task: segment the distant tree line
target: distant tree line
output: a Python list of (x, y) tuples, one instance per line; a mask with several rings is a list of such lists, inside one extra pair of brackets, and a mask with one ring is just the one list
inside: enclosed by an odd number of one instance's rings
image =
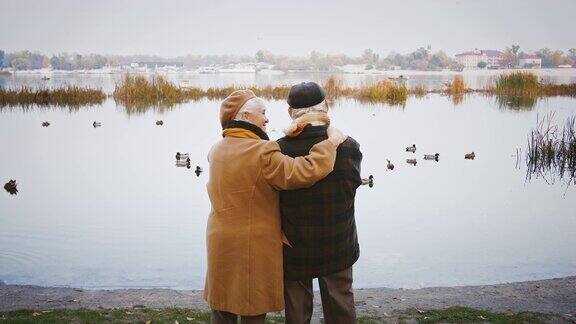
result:
[(566, 53), (560, 50), (555, 50), (553, 51), (548, 48), (543, 48), (532, 53), (526, 53), (520, 50), (520, 45), (512, 45), (504, 50), (503, 55), (502, 65), (506, 67), (515, 67), (519, 65), (519, 59), (526, 54), (533, 54), (540, 58), (542, 67), (547, 68), (552, 68), (564, 65), (576, 66), (576, 48), (570, 48)]
[[(457, 62), (443, 51), (432, 52), (429, 48), (421, 47), (412, 52), (404, 54), (393, 51), (384, 57), (370, 49), (364, 50), (360, 56), (355, 57), (342, 54), (325, 54), (314, 51), (306, 56), (292, 56), (278, 55), (261, 49), (253, 56), (225, 55), (188, 55), (169, 58), (153, 55), (111, 55), (89, 54), (85, 55), (64, 53), (48, 56), (39, 53), (26, 50), (8, 53), (0, 49), (0, 67), (6, 67), (18, 70), (28, 70), (46, 68), (50, 67), (57, 70), (73, 70), (98, 69), (107, 66), (113, 67), (145, 62), (182, 62), (186, 68), (195, 68), (203, 66), (236, 64), (241, 63), (266, 63), (279, 70), (298, 70), (333, 71), (344, 65), (351, 64), (364, 64), (366, 70), (375, 69), (389, 70), (396, 69), (429, 70), (456, 69), (460, 68)], [(551, 50), (546, 47), (535, 52), (542, 60), (542, 67), (556, 67), (560, 65), (576, 65), (576, 48), (569, 49), (566, 53), (560, 50)], [(518, 59), (524, 54), (518, 45), (513, 45), (504, 50), (503, 66), (512, 67), (518, 66)]]

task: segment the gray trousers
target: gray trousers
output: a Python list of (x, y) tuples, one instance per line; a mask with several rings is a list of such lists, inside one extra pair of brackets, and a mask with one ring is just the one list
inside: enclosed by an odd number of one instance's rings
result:
[[(342, 271), (318, 278), (322, 303), (325, 324), (341, 324), (356, 323), (356, 317), (352, 284), (353, 279), (352, 272), (352, 266)], [(287, 324), (299, 324), (310, 323), (313, 310), (313, 288), (312, 279), (292, 281), (284, 280), (285, 292), (285, 303), (286, 307), (285, 311)]]

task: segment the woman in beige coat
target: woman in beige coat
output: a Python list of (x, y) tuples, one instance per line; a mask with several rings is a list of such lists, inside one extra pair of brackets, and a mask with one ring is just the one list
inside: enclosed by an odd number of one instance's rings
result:
[(310, 186), (333, 171), (337, 146), (347, 138), (337, 129), (329, 129), (328, 139), (315, 145), (308, 156), (293, 158), (282, 154), (277, 143), (269, 140), (264, 130), (267, 120), (264, 103), (249, 90), (238, 90), (227, 97), (221, 105), (220, 118), (223, 129), (223, 139), (214, 145), (209, 154), (209, 180), (207, 186), (211, 207), (206, 233), (208, 264), (204, 296), (212, 310), (212, 323), (236, 323), (237, 315), (241, 316), (243, 323), (264, 323), (266, 313), (284, 310), (282, 248), (283, 242), (287, 243), (281, 230), (278, 190), (296, 189)]

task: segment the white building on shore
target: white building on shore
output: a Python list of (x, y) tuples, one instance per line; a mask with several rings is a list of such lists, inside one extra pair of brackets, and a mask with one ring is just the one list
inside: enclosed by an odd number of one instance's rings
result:
[(480, 62), (485, 62), (487, 68), (500, 68), (503, 57), (503, 53), (499, 51), (495, 50), (483, 50), (475, 49), (475, 50), (458, 54), (456, 56), (456, 61), (467, 69), (477, 69)]
[(536, 55), (532, 54), (526, 54), (522, 53), (519, 57), (519, 67), (522, 68), (541, 68), (541, 58)]

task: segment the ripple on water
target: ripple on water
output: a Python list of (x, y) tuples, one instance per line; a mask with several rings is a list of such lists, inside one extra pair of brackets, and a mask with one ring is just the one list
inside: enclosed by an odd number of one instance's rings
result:
[(29, 268), (33, 268), (41, 266), (49, 259), (47, 257), (39, 253), (35, 253), (28, 251), (16, 251), (10, 250), (0, 249), (0, 270), (4, 270), (13, 271), (17, 269)]

